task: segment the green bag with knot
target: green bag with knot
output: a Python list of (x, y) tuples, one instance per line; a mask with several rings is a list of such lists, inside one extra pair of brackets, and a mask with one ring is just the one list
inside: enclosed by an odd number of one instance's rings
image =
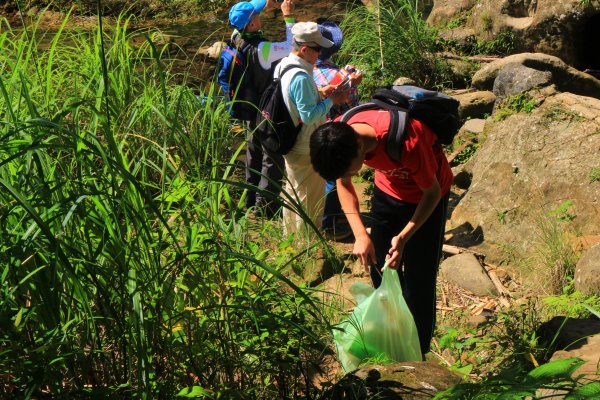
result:
[(336, 326), (332, 333), (337, 348), (338, 356), (343, 368), (347, 372), (357, 369), (362, 362), (368, 359), (379, 362), (421, 361), (420, 345), (416, 326), (412, 315), (403, 297), (397, 272), (386, 265), (384, 268), (381, 286), (365, 297), (364, 283), (360, 288), (350, 289), (351, 293), (355, 292), (360, 293), (363, 299), (355, 308), (351, 316)]

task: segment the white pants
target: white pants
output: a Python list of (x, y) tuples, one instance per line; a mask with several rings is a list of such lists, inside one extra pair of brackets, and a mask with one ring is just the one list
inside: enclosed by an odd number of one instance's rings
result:
[(315, 227), (320, 228), (323, 211), (325, 188), (325, 181), (313, 168), (311, 163), (309, 154), (299, 154), (291, 152), (284, 156), (287, 178), (284, 186), (284, 190), (290, 198), (285, 199), (292, 209), (283, 207), (283, 215), (284, 233), (287, 235), (294, 233), (296, 238), (301, 239), (314, 237), (314, 228), (305, 222), (298, 210), (299, 206), (308, 215)]

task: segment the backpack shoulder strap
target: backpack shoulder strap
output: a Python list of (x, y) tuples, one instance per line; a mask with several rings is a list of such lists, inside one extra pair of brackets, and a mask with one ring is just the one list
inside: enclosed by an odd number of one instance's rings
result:
[(386, 151), (393, 160), (398, 162), (401, 160), (401, 156), (403, 145), (405, 139), (407, 116), (407, 111), (401, 109), (393, 110), (389, 109), (390, 117), (390, 124), (386, 140)]
[(346, 123), (355, 115), (360, 112), (380, 108), (376, 104), (372, 102), (367, 102), (369, 103), (364, 103), (351, 108), (342, 115), (340, 119), (340, 122), (344, 122)]
[(362, 104), (352, 108), (344, 113), (340, 119), (340, 122), (347, 122), (356, 114), (363, 111), (375, 109), (384, 109), (388, 110), (390, 117), (390, 123), (385, 145), (387, 154), (395, 161), (400, 161), (406, 129), (407, 115), (407, 110), (400, 107), (390, 106), (390, 103), (380, 102), (375, 99), (371, 102)]

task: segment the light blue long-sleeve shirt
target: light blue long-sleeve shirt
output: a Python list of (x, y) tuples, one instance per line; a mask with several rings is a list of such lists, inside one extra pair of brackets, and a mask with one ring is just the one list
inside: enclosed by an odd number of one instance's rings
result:
[(312, 124), (313, 122), (325, 120), (328, 113), (332, 105), (332, 101), (328, 98), (321, 101), (317, 91), (317, 95), (315, 98), (315, 84), (313, 78), (304, 72), (298, 72), (292, 79), (290, 85), (290, 96), (299, 113), (301, 121), (305, 124)]

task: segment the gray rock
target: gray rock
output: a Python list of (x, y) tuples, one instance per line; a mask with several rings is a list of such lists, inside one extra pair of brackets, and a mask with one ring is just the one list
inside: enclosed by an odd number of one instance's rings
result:
[(434, 362), (405, 362), (387, 365), (372, 365), (366, 366), (346, 375), (321, 397), (324, 400), (368, 400), (372, 399), (387, 400), (419, 400), (432, 399), (436, 394), (461, 382), (461, 377), (448, 369)]
[(416, 85), (416, 82), (412, 79), (408, 77), (399, 77), (394, 81), (393, 85), (401, 86), (404, 85)]
[(486, 121), (485, 119), (481, 119), (475, 118), (476, 119), (471, 119), (467, 120), (463, 126), (461, 127), (461, 131), (463, 131), (471, 133), (476, 135), (479, 136), (484, 132), (484, 129)]
[(497, 99), (497, 103), (508, 97), (527, 91), (531, 89), (544, 87), (550, 85), (552, 78), (552, 73), (548, 71), (539, 71), (535, 69), (523, 66), (522, 64), (513, 62), (505, 65), (498, 74), (494, 82), (493, 88), (493, 92)]
[(207, 57), (211, 59), (218, 59), (220, 56), (222, 50), (226, 43), (221, 41), (219, 41), (214, 43), (210, 46), (205, 46), (198, 49), (197, 54), (200, 55)]
[(470, 253), (463, 253), (448, 258), (441, 263), (441, 274), (444, 279), (472, 292), (476, 295), (481, 296), (498, 296), (498, 291), (475, 256)]
[(575, 278), (575, 288), (582, 293), (589, 295), (600, 295), (600, 243), (587, 250), (576, 265)]
[(482, 118), (487, 114), (492, 114), (493, 108), (496, 98), (493, 92), (489, 91), (475, 91), (452, 95), (460, 102), (459, 114), (462, 119), (477, 118)]

